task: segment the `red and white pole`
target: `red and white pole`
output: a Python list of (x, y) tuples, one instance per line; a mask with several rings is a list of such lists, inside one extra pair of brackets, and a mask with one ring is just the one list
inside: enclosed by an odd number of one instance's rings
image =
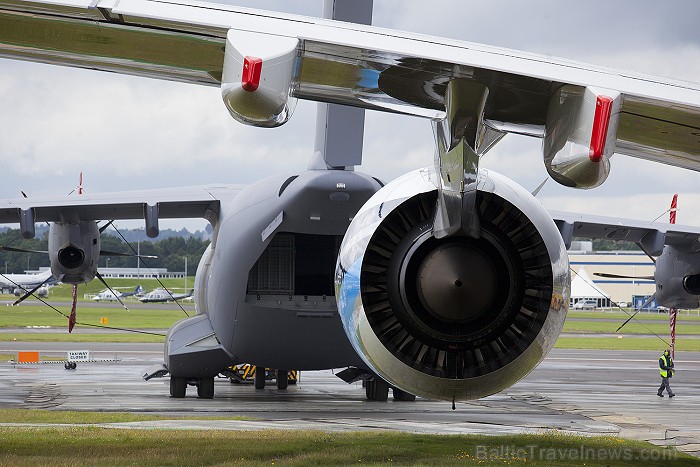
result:
[(676, 323), (677, 309), (673, 307), (669, 309), (670, 327), (671, 354), (672, 358), (675, 358), (675, 347), (676, 327)]

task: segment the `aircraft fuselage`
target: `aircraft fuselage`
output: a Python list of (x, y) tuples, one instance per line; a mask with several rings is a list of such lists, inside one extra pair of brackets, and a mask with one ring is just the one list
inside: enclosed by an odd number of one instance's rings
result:
[(195, 302), (198, 315), (176, 323), (169, 331), (166, 346), (166, 365), (173, 376), (210, 377), (232, 363), (247, 362), (266, 367), (306, 370), (364, 365), (350, 345), (344, 332), (335, 301), (333, 283), (336, 259), (342, 238), (350, 222), (360, 208), (381, 186), (373, 177), (349, 171), (305, 171), (297, 176), (273, 176), (244, 189), (234, 199), (221, 201), (220, 221), (215, 225), (213, 242), (203, 256), (197, 271)]

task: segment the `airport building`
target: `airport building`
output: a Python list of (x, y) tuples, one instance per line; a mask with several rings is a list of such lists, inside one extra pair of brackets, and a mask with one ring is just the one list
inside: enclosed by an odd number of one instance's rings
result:
[[(180, 272), (168, 271), (167, 268), (126, 268), (104, 267), (99, 267), (98, 272), (105, 278), (133, 278), (150, 279), (154, 278), (163, 279), (169, 279), (173, 278), (178, 279), (185, 279), (185, 272)], [(46, 267), (43, 267), (38, 270), (26, 271), (27, 274), (36, 273), (40, 273), (50, 268)]]
[[(569, 251), (570, 266), (572, 270), (572, 293), (571, 306), (582, 298), (589, 299), (598, 299), (602, 297), (589, 297), (573, 296), (580, 293), (573, 288), (576, 282), (589, 282), (613, 303), (625, 302), (629, 304), (638, 302), (640, 298), (652, 295), (655, 291), (655, 284), (653, 279), (636, 279), (632, 277), (651, 277), (654, 273), (655, 266), (651, 259), (644, 253), (640, 251), (623, 251), (593, 252), (589, 246), (590, 242), (572, 242), (572, 247)], [(631, 277), (629, 278), (607, 278), (596, 276), (595, 273), (605, 273)], [(581, 277), (577, 280), (579, 273)]]

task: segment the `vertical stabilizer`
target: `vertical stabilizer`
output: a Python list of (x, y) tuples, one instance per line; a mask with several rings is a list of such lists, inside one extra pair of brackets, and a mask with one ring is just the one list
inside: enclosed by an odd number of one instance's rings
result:
[[(364, 131), (364, 109), (338, 105), (321, 103), (317, 104), (316, 137), (314, 151), (314, 156), (308, 168), (312, 170), (339, 169), (348, 169), (352, 170), (353, 166), (362, 164), (363, 135)], [(323, 18), (368, 25), (371, 24), (373, 0), (324, 0)]]

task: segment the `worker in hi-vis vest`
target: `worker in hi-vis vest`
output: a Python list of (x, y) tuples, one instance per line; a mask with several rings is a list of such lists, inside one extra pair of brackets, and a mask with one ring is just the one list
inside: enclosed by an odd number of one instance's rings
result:
[(674, 370), (674, 364), (671, 355), (670, 350), (666, 349), (663, 354), (659, 360), (660, 373), (662, 380), (661, 386), (659, 388), (657, 394), (659, 397), (663, 397), (663, 393), (664, 387), (668, 394), (669, 398), (676, 396), (671, 389), (669, 383), (669, 379), (673, 376)]

